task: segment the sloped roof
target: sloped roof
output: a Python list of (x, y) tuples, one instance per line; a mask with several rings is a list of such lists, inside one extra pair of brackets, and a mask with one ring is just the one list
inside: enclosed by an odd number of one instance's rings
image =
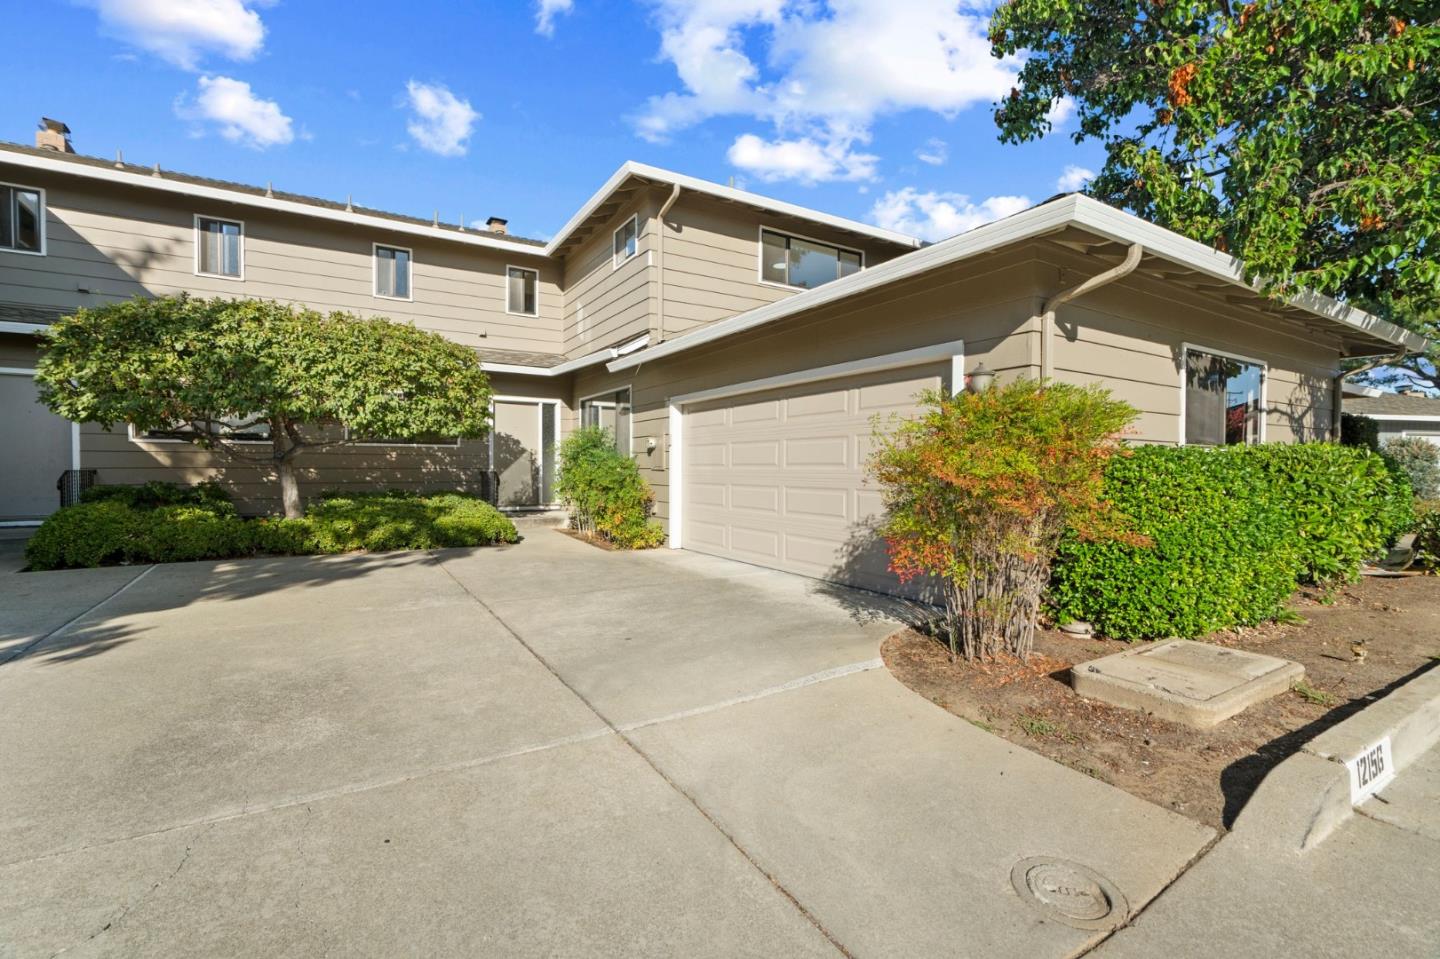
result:
[(1379, 396), (1360, 398), (1345, 398), (1343, 407), (1346, 412), (1368, 415), (1409, 416), (1421, 416), (1440, 417), (1440, 398), (1389, 393), (1385, 393)]

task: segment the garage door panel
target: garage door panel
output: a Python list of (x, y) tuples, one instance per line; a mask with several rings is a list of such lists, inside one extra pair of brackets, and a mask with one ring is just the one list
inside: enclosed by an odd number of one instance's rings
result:
[[(924, 389), (939, 389), (946, 366), (939, 365), (827, 381), (710, 403), (696, 412), (685, 410), (684, 542), (687, 548), (880, 591), (905, 592), (889, 569), (883, 543), (873, 531), (874, 524), (884, 514), (880, 490), (866, 485), (865, 467), (874, 445), (872, 417), (878, 413), (886, 424), (893, 414), (907, 418), (918, 413), (915, 398)], [(725, 455), (689, 451), (724, 446)]]
[(729, 444), (722, 442), (691, 442), (686, 444), (685, 457), (685, 465), (696, 467), (724, 466), (728, 465), (728, 454)]

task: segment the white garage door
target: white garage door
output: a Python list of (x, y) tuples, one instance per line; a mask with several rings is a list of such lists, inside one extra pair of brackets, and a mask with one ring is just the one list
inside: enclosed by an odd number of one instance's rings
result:
[(57, 480), (72, 464), (72, 424), (37, 403), (33, 375), (26, 373), (0, 372), (0, 522), (21, 522), (41, 519), (58, 508)]
[(934, 365), (850, 377), (687, 406), (684, 412), (682, 541), (685, 548), (888, 593), (900, 590), (896, 577), (887, 571), (883, 545), (871, 529), (883, 511), (879, 490), (865, 482), (865, 469), (872, 442), (872, 417), (915, 416), (920, 390), (941, 387), (944, 368)]

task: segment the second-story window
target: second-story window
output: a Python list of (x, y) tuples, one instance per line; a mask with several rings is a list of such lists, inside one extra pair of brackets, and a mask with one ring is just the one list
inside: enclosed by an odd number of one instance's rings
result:
[(617, 267), (635, 256), (638, 252), (638, 215), (634, 215), (614, 232), (612, 266)]
[(412, 255), (410, 249), (378, 245), (374, 246), (374, 292), (377, 297), (407, 300), (411, 299), (411, 263)]
[(44, 253), (43, 235), (44, 214), (42, 193), (36, 189), (0, 184), (0, 250), (28, 253)]
[(530, 316), (538, 316), (538, 270), (511, 266), (507, 268), (507, 281), (506, 308), (508, 313)]
[(860, 271), (863, 264), (862, 253), (796, 236), (788, 235), (769, 230), (761, 230), (761, 278), (765, 281), (805, 289), (811, 289)]
[(239, 279), (243, 278), (243, 255), (244, 227), (242, 222), (201, 216), (196, 216), (196, 272), (203, 275)]

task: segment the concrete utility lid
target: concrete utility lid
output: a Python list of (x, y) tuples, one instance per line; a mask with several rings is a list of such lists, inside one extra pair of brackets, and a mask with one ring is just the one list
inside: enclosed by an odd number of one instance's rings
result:
[(1077, 694), (1127, 708), (1148, 712), (1166, 720), (1209, 729), (1253, 704), (1285, 690), (1304, 675), (1304, 666), (1294, 662), (1194, 641), (1177, 639), (1142, 646), (1071, 667), (1071, 683)]

